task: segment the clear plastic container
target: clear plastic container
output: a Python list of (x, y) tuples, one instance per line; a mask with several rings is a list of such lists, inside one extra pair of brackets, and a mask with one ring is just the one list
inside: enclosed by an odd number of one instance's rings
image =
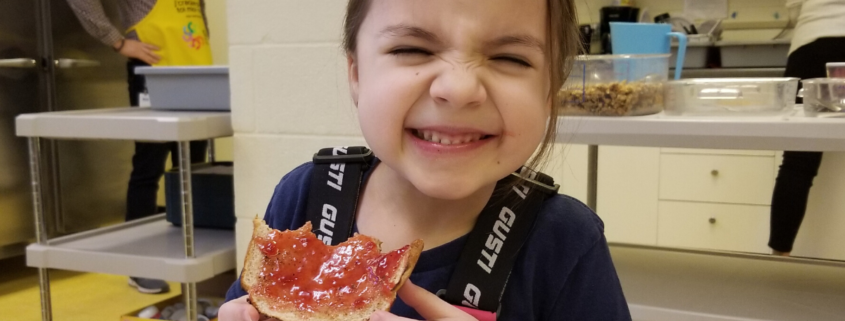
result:
[(793, 110), (798, 84), (798, 78), (709, 78), (705, 79), (690, 79), (666, 82), (664, 95), (666, 115), (688, 115), (747, 116), (776, 115), (788, 113)]
[(803, 103), (806, 116), (817, 117), (845, 117), (845, 78), (815, 78), (811, 79), (802, 80), (803, 88)]
[(663, 85), (667, 79), (670, 54), (652, 54), (650, 55), (608, 55), (580, 56), (575, 60), (572, 71), (558, 95), (562, 106), (562, 114), (569, 115), (622, 116), (655, 114), (663, 110)]

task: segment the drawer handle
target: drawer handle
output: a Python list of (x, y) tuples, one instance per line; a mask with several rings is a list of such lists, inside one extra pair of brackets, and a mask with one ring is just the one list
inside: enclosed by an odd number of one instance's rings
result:
[(714, 169), (715, 170), (711, 170), (711, 176), (715, 176), (714, 177), (719, 175), (719, 171)]
[(714, 217), (710, 217), (709, 220), (708, 220), (710, 224), (715, 224), (716, 222), (716, 218)]

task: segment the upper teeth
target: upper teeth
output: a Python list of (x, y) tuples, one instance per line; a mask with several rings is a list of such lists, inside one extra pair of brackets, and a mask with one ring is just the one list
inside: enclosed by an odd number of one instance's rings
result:
[(481, 134), (446, 135), (446, 134), (428, 130), (413, 130), (414, 134), (418, 137), (427, 141), (441, 144), (445, 145), (460, 144), (473, 142), (478, 140), (482, 138)]

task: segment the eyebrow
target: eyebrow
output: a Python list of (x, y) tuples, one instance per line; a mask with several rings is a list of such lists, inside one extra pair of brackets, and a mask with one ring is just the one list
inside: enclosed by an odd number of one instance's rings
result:
[(532, 36), (528, 35), (521, 35), (509, 35), (500, 37), (493, 40), (485, 43), (485, 47), (499, 47), (511, 45), (516, 45), (529, 47), (537, 50), (541, 52), (545, 52), (545, 43)]
[[(430, 42), (439, 44), (443, 43), (436, 34), (419, 27), (400, 24), (386, 27), (379, 33), (382, 37), (386, 35), (396, 37), (412, 37), (421, 39)], [(506, 35), (484, 43), (484, 47), (499, 47), (511, 45), (516, 45), (528, 47), (537, 50), (541, 52), (545, 52), (545, 43), (532, 36), (523, 34), (517, 34), (513, 35)]]
[(442, 43), (442, 42), (437, 35), (422, 28), (400, 24), (386, 27), (380, 33), (380, 35), (387, 35), (397, 37), (409, 37), (420, 38), (420, 39), (435, 43)]

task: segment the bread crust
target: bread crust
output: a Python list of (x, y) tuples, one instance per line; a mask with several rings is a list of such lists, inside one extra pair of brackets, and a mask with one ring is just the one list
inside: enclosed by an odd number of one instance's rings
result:
[[(423, 241), (418, 239), (408, 245), (408, 249), (400, 258), (400, 264), (390, 281), (396, 281), (395, 285), (390, 291), (390, 295), (384, 295), (362, 309), (348, 312), (336, 311), (330, 314), (300, 311), (277, 311), (267, 302), (270, 298), (258, 296), (255, 291), (251, 291), (253, 285), (262, 282), (261, 271), (265, 257), (258, 247), (256, 240), (274, 231), (264, 221), (256, 217), (253, 221), (254, 228), (244, 261), (244, 269), (241, 279), (241, 286), (249, 293), (249, 302), (263, 315), (275, 318), (281, 321), (295, 321), (308, 320), (321, 321), (356, 320), (367, 321), (373, 312), (380, 310), (389, 311), (398, 291), (410, 276), (424, 247)], [(296, 231), (311, 233), (312, 229), (311, 222), (307, 222)], [(381, 242), (373, 238), (378, 246), (379, 252), (381, 252)]]

